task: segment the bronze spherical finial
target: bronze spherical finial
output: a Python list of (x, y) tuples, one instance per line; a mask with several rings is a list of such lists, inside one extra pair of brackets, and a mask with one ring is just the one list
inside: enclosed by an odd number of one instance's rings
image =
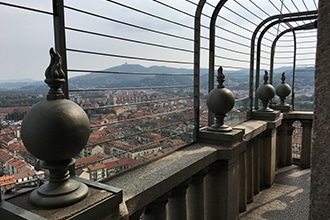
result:
[(47, 100), (38, 103), (32, 107), (24, 117), (21, 129), (21, 136), (26, 149), (33, 155), (41, 160), (41, 166), (46, 169), (49, 169), (49, 182), (43, 185), (31, 193), (30, 199), (32, 203), (38, 206), (55, 208), (70, 205), (87, 197), (88, 189), (86, 185), (70, 179), (68, 167), (72, 160), (72, 157), (79, 153), (86, 144), (88, 140), (90, 132), (90, 125), (88, 117), (82, 108), (73, 102), (64, 98), (62, 90), (62, 85), (64, 81), (64, 74), (61, 68), (61, 57), (54, 49), (50, 49), (51, 61), (49, 66), (46, 71), (46, 78), (45, 82), (49, 85), (50, 89), (47, 96)]
[(265, 71), (264, 78), (264, 82), (262, 85), (258, 87), (257, 92), (257, 98), (261, 100), (263, 104), (263, 108), (258, 111), (274, 111), (270, 108), (269, 107), (269, 103), (271, 99), (275, 96), (275, 91), (274, 87), (270, 84), (268, 82), (268, 73), (269, 72)]
[(289, 106), (286, 102), (285, 104), (285, 99), (289, 94), (290, 96), (291, 91), (291, 87), (285, 82), (286, 77), (285, 76), (285, 72), (282, 73), (281, 82), (282, 80), (281, 84), (278, 85), (276, 89), (276, 93), (280, 98), (281, 101), (279, 105), (284, 106)]
[(207, 97), (207, 105), (209, 110), (215, 115), (216, 119), (216, 123), (208, 128), (208, 130), (217, 131), (230, 131), (233, 129), (223, 123), (225, 116), (234, 106), (235, 101), (233, 93), (228, 89), (224, 87), (223, 83), (224, 81), (225, 75), (223, 74), (223, 70), (221, 66), (220, 66), (218, 70), (218, 77), (217, 75), (218, 86), (212, 90), (210, 92)]

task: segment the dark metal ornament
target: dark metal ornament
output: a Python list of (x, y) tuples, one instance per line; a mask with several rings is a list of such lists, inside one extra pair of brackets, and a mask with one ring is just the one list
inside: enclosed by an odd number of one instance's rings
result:
[(235, 101), (234, 96), (230, 90), (224, 87), (225, 75), (223, 74), (223, 70), (221, 66), (220, 66), (218, 70), (218, 77), (217, 75), (218, 86), (212, 90), (210, 92), (207, 97), (207, 105), (210, 111), (214, 113), (216, 120), (215, 124), (212, 125), (208, 127), (208, 130), (214, 131), (225, 132), (232, 131), (232, 128), (227, 125), (224, 124), (224, 117), (225, 119), (227, 113), (234, 107)]
[(285, 82), (286, 77), (285, 76), (285, 72), (283, 72), (281, 78), (282, 83), (278, 85), (276, 89), (276, 93), (280, 98), (280, 102), (279, 106), (289, 106), (289, 104), (285, 103), (285, 100), (288, 95), (290, 95), (291, 91), (291, 87)]
[(88, 188), (86, 185), (71, 179), (68, 168), (72, 161), (72, 157), (79, 153), (86, 144), (88, 140), (90, 132), (90, 125), (88, 117), (84, 111), (75, 103), (64, 98), (64, 94), (62, 90), (62, 86), (65, 80), (61, 65), (61, 57), (52, 47), (50, 50), (51, 61), (45, 73), (46, 78), (45, 81), (50, 88), (47, 96), (47, 100), (38, 103), (32, 107), (24, 117), (21, 129), (21, 136), (26, 149), (33, 155), (41, 160), (40, 166), (49, 170), (49, 182), (43, 185), (31, 193), (30, 197), (30, 201), (37, 206), (43, 207), (54, 208), (71, 205), (85, 198), (88, 193)]
[(262, 101), (263, 107), (259, 110), (258, 111), (272, 112), (274, 110), (268, 107), (271, 99), (275, 96), (275, 91), (274, 87), (270, 84), (268, 82), (268, 73), (266, 70), (264, 76), (264, 81), (263, 85), (259, 86), (257, 90), (257, 97)]

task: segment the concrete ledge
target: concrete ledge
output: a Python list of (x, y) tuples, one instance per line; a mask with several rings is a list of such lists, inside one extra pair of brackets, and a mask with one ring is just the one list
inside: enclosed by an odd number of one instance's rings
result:
[(251, 120), (244, 122), (234, 127), (235, 129), (239, 129), (244, 130), (244, 141), (248, 141), (256, 137), (266, 130), (267, 130), (267, 123), (266, 121), (256, 120)]
[(305, 119), (309, 120), (313, 120), (314, 113), (313, 112), (305, 111), (290, 111), (292, 112), (284, 113), (283, 114), (283, 119), (289, 119), (298, 120), (302, 119), (301, 120)]
[[(148, 205), (163, 195), (167, 193), (172, 189), (215, 162), (221, 160), (230, 160), (238, 157), (245, 145), (246, 148), (246, 142), (256, 137), (268, 129), (268, 122), (259, 120), (250, 120), (232, 128), (233, 132), (222, 134), (212, 132), (214, 141), (211, 143), (202, 142), (200, 139), (199, 142), (180, 149), (168, 155), (132, 169), (127, 172), (121, 173), (101, 182), (109, 185), (123, 189), (123, 198), (124, 202), (121, 204), (119, 212), (132, 214), (139, 213)], [(230, 147), (227, 146), (231, 143)], [(225, 139), (225, 141), (220, 140)]]
[(55, 219), (69, 219), (73, 220), (80, 219), (101, 219), (110, 215), (112, 210), (117, 207), (122, 201), (122, 190), (120, 189), (96, 182), (87, 180), (77, 177), (71, 177), (71, 178), (84, 183), (88, 186), (89, 190), (88, 196), (84, 199), (70, 206), (59, 208), (43, 208), (35, 206), (29, 202), (29, 196), (32, 190), (25, 191), (17, 194), (9, 195), (2, 201), (0, 201), (0, 217), (6, 219)]
[(131, 170), (113, 177), (103, 182), (104, 183), (112, 186), (119, 187), (123, 190), (123, 199), (127, 205), (122, 207), (127, 209), (130, 214), (131, 215), (139, 211), (152, 202), (176, 186), (185, 181), (206, 167), (218, 160), (218, 151), (225, 151), (223, 152), (228, 158), (232, 155), (229, 148), (203, 143), (195, 143), (157, 160)]
[(258, 111), (254, 110), (252, 113), (252, 118), (255, 119), (262, 120), (271, 121), (275, 120), (280, 116), (281, 112), (276, 110), (270, 112), (264, 111)]
[(224, 146), (231, 146), (233, 142), (234, 143), (242, 140), (243, 138), (244, 133), (244, 129), (233, 128), (232, 131), (228, 132), (222, 132), (210, 131), (206, 129), (208, 128), (203, 128), (199, 131), (198, 140), (199, 141), (212, 144), (218, 144), (219, 142)]

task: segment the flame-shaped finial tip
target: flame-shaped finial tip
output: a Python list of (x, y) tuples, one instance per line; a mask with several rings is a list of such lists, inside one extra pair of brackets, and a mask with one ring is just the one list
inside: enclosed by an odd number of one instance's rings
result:
[(265, 73), (263, 78), (264, 80), (264, 84), (268, 84), (268, 82), (269, 76), (268, 78), (268, 73), (265, 69)]
[(62, 63), (60, 53), (56, 52), (54, 48), (51, 48), (49, 52), (51, 58), (50, 63), (45, 72), (45, 83), (47, 83), (50, 88), (50, 89), (47, 96), (47, 100), (64, 99), (64, 94), (62, 90), (62, 85), (65, 81), (65, 75), (62, 69)]
[(223, 73), (223, 69), (221, 65), (218, 70), (217, 80), (219, 84), (218, 85), (217, 87), (220, 88), (224, 88), (224, 85), (223, 84), (225, 80), (225, 75)]
[(51, 59), (50, 63), (45, 72), (45, 75), (46, 79), (64, 79), (65, 77), (65, 75), (62, 69), (62, 64), (61, 55), (53, 48), (51, 48), (49, 52), (50, 54)]
[(281, 77), (282, 83), (283, 85), (285, 82), (285, 78), (286, 80), (285, 73), (286, 72), (283, 72)]

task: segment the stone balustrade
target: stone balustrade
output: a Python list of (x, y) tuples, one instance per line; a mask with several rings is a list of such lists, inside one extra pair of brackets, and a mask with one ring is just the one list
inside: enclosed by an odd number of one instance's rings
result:
[[(293, 121), (300, 120), (305, 123), (303, 136), (308, 135), (310, 140), (311, 134), (311, 123), (313, 114), (309, 112), (291, 112), (279, 114), (272, 120), (263, 120), (253, 119), (234, 127), (232, 132), (220, 133), (209, 131), (203, 128), (200, 132), (198, 142), (190, 145), (158, 160), (149, 163), (104, 181), (104, 183), (123, 189), (123, 201), (118, 212), (117, 219), (137, 219), (141, 216), (146, 219), (238, 219), (239, 213), (245, 211), (248, 203), (253, 202), (253, 197), (263, 189), (269, 187), (273, 184), (277, 167), (292, 164), (290, 157), (292, 126)], [(302, 150), (301, 158), (308, 158), (308, 152), (310, 152), (310, 142), (306, 142), (303, 146), (308, 149)], [(301, 162), (302, 167), (308, 167), (308, 163)]]
[[(187, 219), (194, 220), (203, 219), (207, 220), (216, 219), (239, 219), (239, 213), (245, 211), (248, 203), (252, 202), (255, 195), (273, 184), (277, 167), (292, 165), (291, 137), (292, 133), (292, 122), (297, 120), (301, 121), (303, 129), (303, 143), (300, 163), (301, 167), (309, 167), (313, 112), (293, 112), (273, 114), (275, 117), (267, 117), (265, 121), (258, 118), (249, 120), (233, 128), (232, 132), (216, 132), (203, 129), (199, 132), (198, 141), (163, 157), (128, 170), (103, 181), (100, 185), (110, 186), (122, 190), (122, 200), (117, 200), (117, 206), (108, 212), (107, 218), (114, 219), (138, 219), (142, 218), (148, 220), (155, 219), (159, 220), (164, 219)], [(0, 204), (0, 212), (1, 216), (5, 213), (13, 219), (13, 215), (6, 208), (9, 204), (12, 210), (21, 204), (15, 204), (14, 201), (4, 199)], [(24, 212), (31, 215), (27, 219), (36, 216), (33, 209)], [(97, 212), (97, 204), (88, 209), (90, 213)]]

